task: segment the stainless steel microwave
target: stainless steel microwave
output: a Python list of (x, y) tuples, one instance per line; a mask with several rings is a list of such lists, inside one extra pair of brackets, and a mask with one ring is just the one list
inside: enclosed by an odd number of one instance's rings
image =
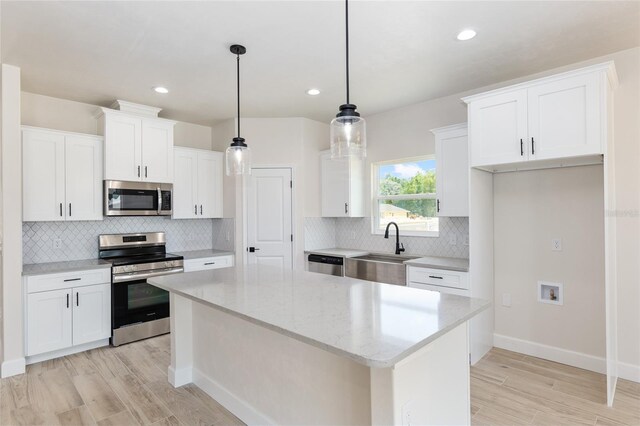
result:
[(172, 215), (172, 184), (161, 183), (120, 181), (104, 180), (104, 216), (153, 216)]

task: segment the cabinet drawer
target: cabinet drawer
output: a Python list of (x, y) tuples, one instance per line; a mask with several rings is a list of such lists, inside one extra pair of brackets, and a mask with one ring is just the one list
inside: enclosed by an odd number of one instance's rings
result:
[(221, 256), (205, 258), (185, 260), (184, 264), (184, 268), (185, 272), (189, 272), (230, 267), (234, 265), (234, 256), (230, 255), (225, 256)]
[(33, 293), (54, 290), (98, 284), (111, 283), (111, 268), (104, 268), (102, 269), (89, 270), (51, 274), (32, 276), (28, 276), (26, 280), (27, 284), (27, 293)]
[(446, 294), (450, 294), (462, 296), (470, 297), (470, 291), (461, 289), (448, 287), (438, 286), (413, 282), (409, 282), (408, 287), (416, 288), (425, 290), (429, 290), (436, 291)]
[(408, 277), (409, 282), (433, 285), (437, 286), (455, 288), (467, 290), (469, 289), (468, 278), (468, 274), (465, 272), (451, 271), (447, 270), (415, 267), (409, 266)]

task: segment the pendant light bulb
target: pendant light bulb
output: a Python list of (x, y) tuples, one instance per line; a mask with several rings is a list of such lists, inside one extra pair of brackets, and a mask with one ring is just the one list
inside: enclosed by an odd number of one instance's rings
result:
[(346, 103), (339, 107), (339, 112), (330, 124), (330, 135), (331, 159), (337, 159), (350, 157), (361, 158), (366, 157), (366, 122), (356, 110), (356, 105), (350, 103), (349, 78), (349, 39), (348, 0), (345, 0), (346, 54)]
[(237, 131), (238, 129), (237, 137), (234, 137), (232, 142), (225, 152), (225, 166), (227, 176), (236, 175), (247, 175), (251, 174), (251, 151), (245, 142), (244, 138), (240, 137), (240, 74), (239, 69), (240, 65), (240, 55), (246, 54), (246, 47), (239, 45), (232, 45), (229, 50), (237, 56)]

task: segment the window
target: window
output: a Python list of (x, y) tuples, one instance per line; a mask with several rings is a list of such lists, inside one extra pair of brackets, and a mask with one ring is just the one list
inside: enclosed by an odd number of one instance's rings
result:
[(436, 163), (434, 158), (431, 156), (377, 163), (373, 164), (373, 190), (374, 198), (372, 203), (373, 217), (373, 233), (383, 233), (388, 223), (393, 221), (397, 224), (404, 235), (429, 236), (438, 236), (439, 229), (436, 214)]

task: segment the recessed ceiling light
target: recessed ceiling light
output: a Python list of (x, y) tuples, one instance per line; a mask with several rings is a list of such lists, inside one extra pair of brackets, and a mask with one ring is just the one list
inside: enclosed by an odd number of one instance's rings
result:
[(315, 96), (320, 94), (320, 90), (318, 89), (313, 88), (308, 90), (306, 92), (308, 95)]
[(465, 29), (458, 34), (457, 37), (458, 40), (463, 41), (469, 40), (475, 37), (476, 36), (476, 32), (474, 30), (470, 29)]
[(157, 86), (153, 88), (154, 91), (161, 94), (166, 94), (170, 91), (166, 88), (161, 86)]

